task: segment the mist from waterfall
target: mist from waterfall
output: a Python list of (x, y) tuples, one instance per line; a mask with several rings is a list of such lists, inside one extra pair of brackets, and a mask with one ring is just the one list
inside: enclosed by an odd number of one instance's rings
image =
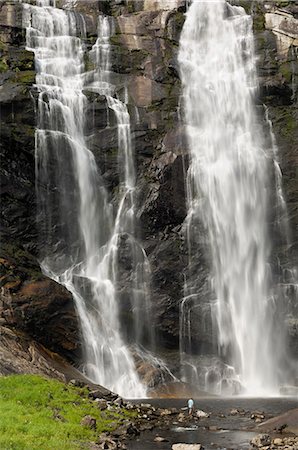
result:
[[(65, 286), (73, 295), (80, 320), (85, 360), (83, 370), (90, 379), (126, 397), (146, 397), (146, 389), (139, 380), (131, 353), (122, 335), (116, 289), (118, 278), (119, 240), (123, 238), (130, 242), (132, 257), (132, 307), (134, 315), (135, 342), (148, 338), (149, 284), (150, 267), (145, 253), (135, 237), (135, 173), (131, 140), (129, 115), (125, 103), (121, 102), (109, 80), (109, 52), (110, 24), (107, 18), (99, 17), (99, 37), (93, 49), (96, 69), (89, 73), (85, 72), (83, 39), (85, 35), (84, 19), (76, 13), (55, 8), (53, 1), (39, 0), (37, 7), (24, 3), (24, 22), (27, 32), (27, 48), (35, 53), (36, 75), (36, 87), (38, 94), (38, 123), (36, 133), (36, 183), (38, 202), (38, 220), (41, 230), (43, 253), (42, 266), (44, 273)], [(119, 158), (123, 171), (120, 176), (120, 200), (115, 213), (93, 154), (88, 148), (84, 134), (86, 109), (88, 101), (84, 93), (85, 87), (106, 96), (108, 106), (116, 115), (119, 150)]]
[[(270, 282), (271, 276), (269, 264), (270, 248), (268, 224), (268, 198), (271, 149), (267, 151), (262, 123), (257, 116), (255, 101), (257, 91), (256, 64), (251, 17), (240, 7), (230, 5), (224, 0), (211, 1), (195, 0), (188, 10), (180, 41), (179, 58), (182, 83), (185, 121), (190, 154), (190, 163), (187, 175), (188, 215), (185, 224), (189, 256), (189, 264), (186, 276), (184, 299), (181, 304), (181, 359), (187, 380), (218, 393), (244, 393), (252, 395), (270, 395), (278, 392), (279, 377), (282, 372), (280, 356), (283, 352), (283, 333), (281, 328), (275, 327), (276, 301), (272, 293)], [(199, 334), (212, 333), (213, 338), (212, 349), (200, 359), (200, 353), (192, 343), (192, 329), (198, 329)], [(209, 269), (209, 277), (199, 273), (198, 266), (203, 262)], [(200, 310), (200, 320), (194, 324), (194, 310)], [(212, 325), (212, 331), (205, 329), (204, 315)]]

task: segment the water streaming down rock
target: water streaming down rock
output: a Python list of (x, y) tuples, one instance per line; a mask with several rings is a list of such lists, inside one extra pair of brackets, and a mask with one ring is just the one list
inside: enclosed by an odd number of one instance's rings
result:
[[(219, 392), (239, 392), (239, 380), (247, 393), (256, 395), (276, 393), (281, 370), (280, 355), (284, 354), (282, 331), (274, 330), (276, 305), (269, 285), (270, 271), (268, 264), (270, 245), (268, 241), (267, 212), (267, 191), (269, 186), (270, 156), (266, 151), (262, 128), (258, 121), (254, 103), (257, 86), (251, 17), (241, 7), (231, 6), (224, 0), (210, 2), (195, 0), (189, 8), (180, 41), (179, 59), (182, 79), (186, 126), (191, 158), (187, 176), (188, 210), (186, 229), (189, 254), (189, 267), (186, 275), (185, 296), (181, 305), (181, 356), (186, 378)], [(192, 340), (192, 332), (198, 328), (197, 333), (212, 335), (207, 351), (211, 356), (199, 357), (200, 351)], [(199, 271), (200, 263), (210, 268), (210, 275), (204, 270)], [(199, 322), (194, 323), (197, 317), (194, 310), (199, 310)], [(227, 364), (219, 361), (216, 354)]]
[(93, 380), (127, 397), (143, 397), (147, 393), (137, 376), (132, 357), (121, 335), (115, 286), (118, 251), (119, 222), (123, 219), (119, 212), (123, 207), (124, 195), (121, 200), (115, 221), (112, 207), (92, 153), (88, 150), (84, 136), (84, 114), (87, 103), (83, 90), (86, 79), (83, 47), (80, 35), (84, 30), (78, 30), (78, 16), (74, 12), (57, 9), (52, 1), (40, 0), (37, 6), (24, 4), (24, 22), (27, 29), (27, 47), (35, 53), (37, 75), (36, 86), (38, 93), (38, 124), (36, 134), (36, 180), (39, 209), (38, 221), (40, 225), (43, 242), (42, 268), (46, 274), (67, 287), (73, 295), (80, 319), (85, 355), (84, 371)]
[(282, 179), (282, 173), (280, 168), (279, 161), (278, 149), (275, 137), (273, 132), (272, 123), (268, 115), (268, 110), (264, 105), (265, 115), (265, 121), (268, 127), (269, 148), (272, 150), (272, 154), (274, 170), (275, 187), (274, 191), (276, 196), (276, 224), (280, 233), (281, 238), (287, 247), (289, 247), (291, 241), (289, 224), (287, 206), (284, 196), (283, 192)]
[[(88, 88), (106, 96), (108, 106), (114, 113), (117, 121), (119, 177), (120, 184), (119, 193), (120, 199), (116, 216), (113, 237), (116, 247), (125, 246), (131, 262), (131, 268), (130, 279), (128, 283), (130, 292), (130, 300), (134, 318), (133, 325), (134, 330), (130, 337), (136, 346), (145, 344), (153, 350), (154, 344), (154, 328), (150, 321), (151, 313), (150, 290), (150, 265), (146, 254), (136, 236), (136, 183), (135, 162), (131, 134), (130, 117), (127, 106), (128, 98), (126, 89), (124, 89), (124, 99), (121, 101), (114, 85), (110, 82), (110, 37), (113, 31), (113, 25), (107, 17), (99, 16), (98, 23), (98, 38), (93, 48), (95, 54), (96, 72), (93, 82)], [(115, 272), (117, 279), (117, 266)]]

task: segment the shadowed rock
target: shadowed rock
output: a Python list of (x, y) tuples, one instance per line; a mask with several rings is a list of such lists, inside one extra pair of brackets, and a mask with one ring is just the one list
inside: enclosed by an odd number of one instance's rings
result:
[(298, 435), (298, 408), (289, 411), (279, 416), (270, 419), (263, 423), (258, 426), (258, 429), (268, 432), (279, 431), (282, 426), (282, 431), (293, 433)]

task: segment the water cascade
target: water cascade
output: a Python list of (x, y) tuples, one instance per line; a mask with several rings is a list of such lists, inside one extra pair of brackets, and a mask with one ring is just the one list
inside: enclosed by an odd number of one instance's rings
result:
[[(270, 269), (268, 263), (270, 252), (267, 223), (269, 174), (273, 150), (267, 151), (261, 121), (257, 115), (255, 104), (257, 88), (256, 70), (251, 17), (240, 7), (230, 5), (224, 0), (211, 1), (195, 0), (188, 10), (180, 41), (179, 59), (183, 90), (184, 112), (190, 155), (190, 163), (187, 175), (188, 215), (185, 224), (189, 255), (189, 266), (186, 274), (185, 295), (181, 305), (181, 358), (187, 380), (198, 383), (207, 390), (212, 385), (215, 392), (235, 393), (240, 391), (254, 395), (277, 393), (280, 365), (279, 356), (282, 352), (282, 331), (274, 330), (276, 305), (270, 284)], [(193, 341), (192, 332), (199, 334), (211, 334), (204, 357)], [(207, 271), (202, 270), (202, 264), (207, 267)]]
[[(92, 380), (109, 388), (126, 397), (144, 397), (147, 391), (138, 378), (132, 356), (122, 337), (116, 291), (119, 238), (125, 232), (134, 243), (134, 275), (133, 296), (136, 309), (141, 310), (139, 302), (144, 300), (148, 308), (148, 264), (145, 253), (134, 238), (134, 188), (135, 178), (130, 133), (129, 117), (126, 106), (115, 96), (108, 79), (109, 51), (109, 22), (103, 19), (99, 20), (99, 37), (94, 49), (98, 65), (93, 74), (85, 74), (83, 39), (85, 31), (83, 19), (77, 13), (56, 8), (52, 0), (38, 0), (37, 7), (24, 3), (24, 21), (27, 31), (27, 48), (35, 53), (36, 72), (36, 89), (38, 93), (38, 122), (36, 134), (36, 181), (39, 211), (38, 216), (43, 244), (42, 267), (45, 274), (62, 284), (72, 293), (80, 319), (85, 361), (83, 370)], [(116, 114), (118, 125), (119, 148), (123, 171), (120, 182), (120, 201), (116, 215), (93, 155), (88, 148), (84, 134), (87, 99), (83, 92), (87, 83), (107, 98), (108, 105)]]
[(88, 88), (98, 93), (106, 96), (108, 106), (115, 114), (117, 123), (119, 172), (120, 188), (120, 199), (115, 221), (113, 238), (117, 247), (122, 244), (118, 240), (124, 239), (126, 245), (129, 249), (131, 264), (131, 306), (134, 316), (134, 342), (136, 346), (146, 343), (152, 349), (154, 345), (154, 336), (152, 326), (150, 322), (151, 309), (150, 296), (150, 265), (146, 254), (136, 237), (136, 178), (133, 149), (131, 136), (130, 117), (127, 106), (127, 93), (125, 89), (122, 102), (116, 91), (116, 86), (111, 83), (110, 60), (110, 37), (112, 33), (112, 26), (107, 17), (99, 16), (98, 23), (98, 39), (93, 48), (97, 70), (93, 81)]

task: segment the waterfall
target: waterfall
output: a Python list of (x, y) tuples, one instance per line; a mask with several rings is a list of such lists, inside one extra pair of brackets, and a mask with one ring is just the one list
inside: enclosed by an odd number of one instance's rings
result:
[[(126, 397), (144, 397), (147, 391), (138, 378), (131, 353), (122, 336), (116, 292), (119, 240), (123, 233), (129, 234), (134, 247), (134, 291), (139, 291), (139, 297), (134, 293), (135, 302), (145, 302), (148, 308), (148, 263), (145, 253), (134, 237), (134, 201), (135, 179), (128, 112), (124, 103), (117, 99), (108, 78), (109, 62), (109, 23), (107, 19), (99, 19), (99, 36), (94, 48), (98, 66), (95, 71), (87, 76), (85, 72), (83, 39), (85, 34), (83, 19), (73, 12), (55, 8), (55, 2), (48, 0), (38, 0), (37, 7), (24, 3), (24, 22), (27, 34), (27, 48), (35, 53), (36, 74), (36, 88), (38, 95), (38, 123), (36, 133), (36, 183), (38, 202), (38, 223), (41, 229), (42, 245), (42, 266), (44, 273), (63, 285), (72, 293), (80, 319), (85, 361), (83, 370), (90, 379)], [(107, 97), (108, 106), (115, 111), (118, 124), (119, 150), (124, 172), (120, 181), (120, 203), (115, 217), (112, 204), (92, 152), (88, 149), (84, 133), (87, 99), (83, 92), (87, 84)], [(146, 320), (141, 320), (139, 326), (146, 324)]]
[[(133, 340), (136, 346), (146, 344), (153, 349), (154, 343), (154, 336), (152, 324), (150, 320), (152, 308), (150, 298), (150, 265), (145, 251), (136, 237), (136, 174), (131, 134), (130, 117), (126, 103), (128, 102), (126, 88), (124, 92), (124, 98), (122, 102), (115, 91), (116, 87), (110, 81), (110, 37), (112, 33), (112, 27), (107, 17), (99, 16), (98, 23), (98, 38), (93, 48), (97, 70), (93, 82), (89, 87), (89, 89), (106, 96), (108, 107), (115, 113), (117, 124), (119, 173), (120, 186), (119, 193), (120, 199), (115, 221), (113, 238), (117, 247), (121, 246), (121, 239), (129, 250), (131, 265), (131, 279), (130, 288), (131, 296), (130, 305), (134, 315), (133, 328)], [(117, 273), (117, 267), (114, 272)]]
[[(241, 389), (249, 395), (276, 394), (281, 370), (279, 357), (283, 352), (283, 341), (281, 327), (275, 329), (275, 312), (277, 308), (270, 284), (271, 275), (269, 266), (270, 246), (267, 221), (270, 162), (270, 152), (266, 151), (264, 133), (254, 105), (257, 88), (256, 69), (251, 18), (241, 7), (231, 6), (224, 0), (211, 1), (195, 0), (188, 10), (180, 41), (179, 59), (183, 91), (185, 124), (190, 152), (190, 161), (187, 177), (188, 215), (185, 224), (189, 256), (189, 264), (186, 276), (184, 299), (181, 304), (181, 358), (185, 371), (185, 377), (217, 392), (237, 393)], [(202, 342), (202, 335), (212, 333), (212, 342), (208, 341), (208, 351), (203, 358), (193, 339), (192, 332), (196, 332)], [(207, 267), (207, 276), (202, 266)]]

